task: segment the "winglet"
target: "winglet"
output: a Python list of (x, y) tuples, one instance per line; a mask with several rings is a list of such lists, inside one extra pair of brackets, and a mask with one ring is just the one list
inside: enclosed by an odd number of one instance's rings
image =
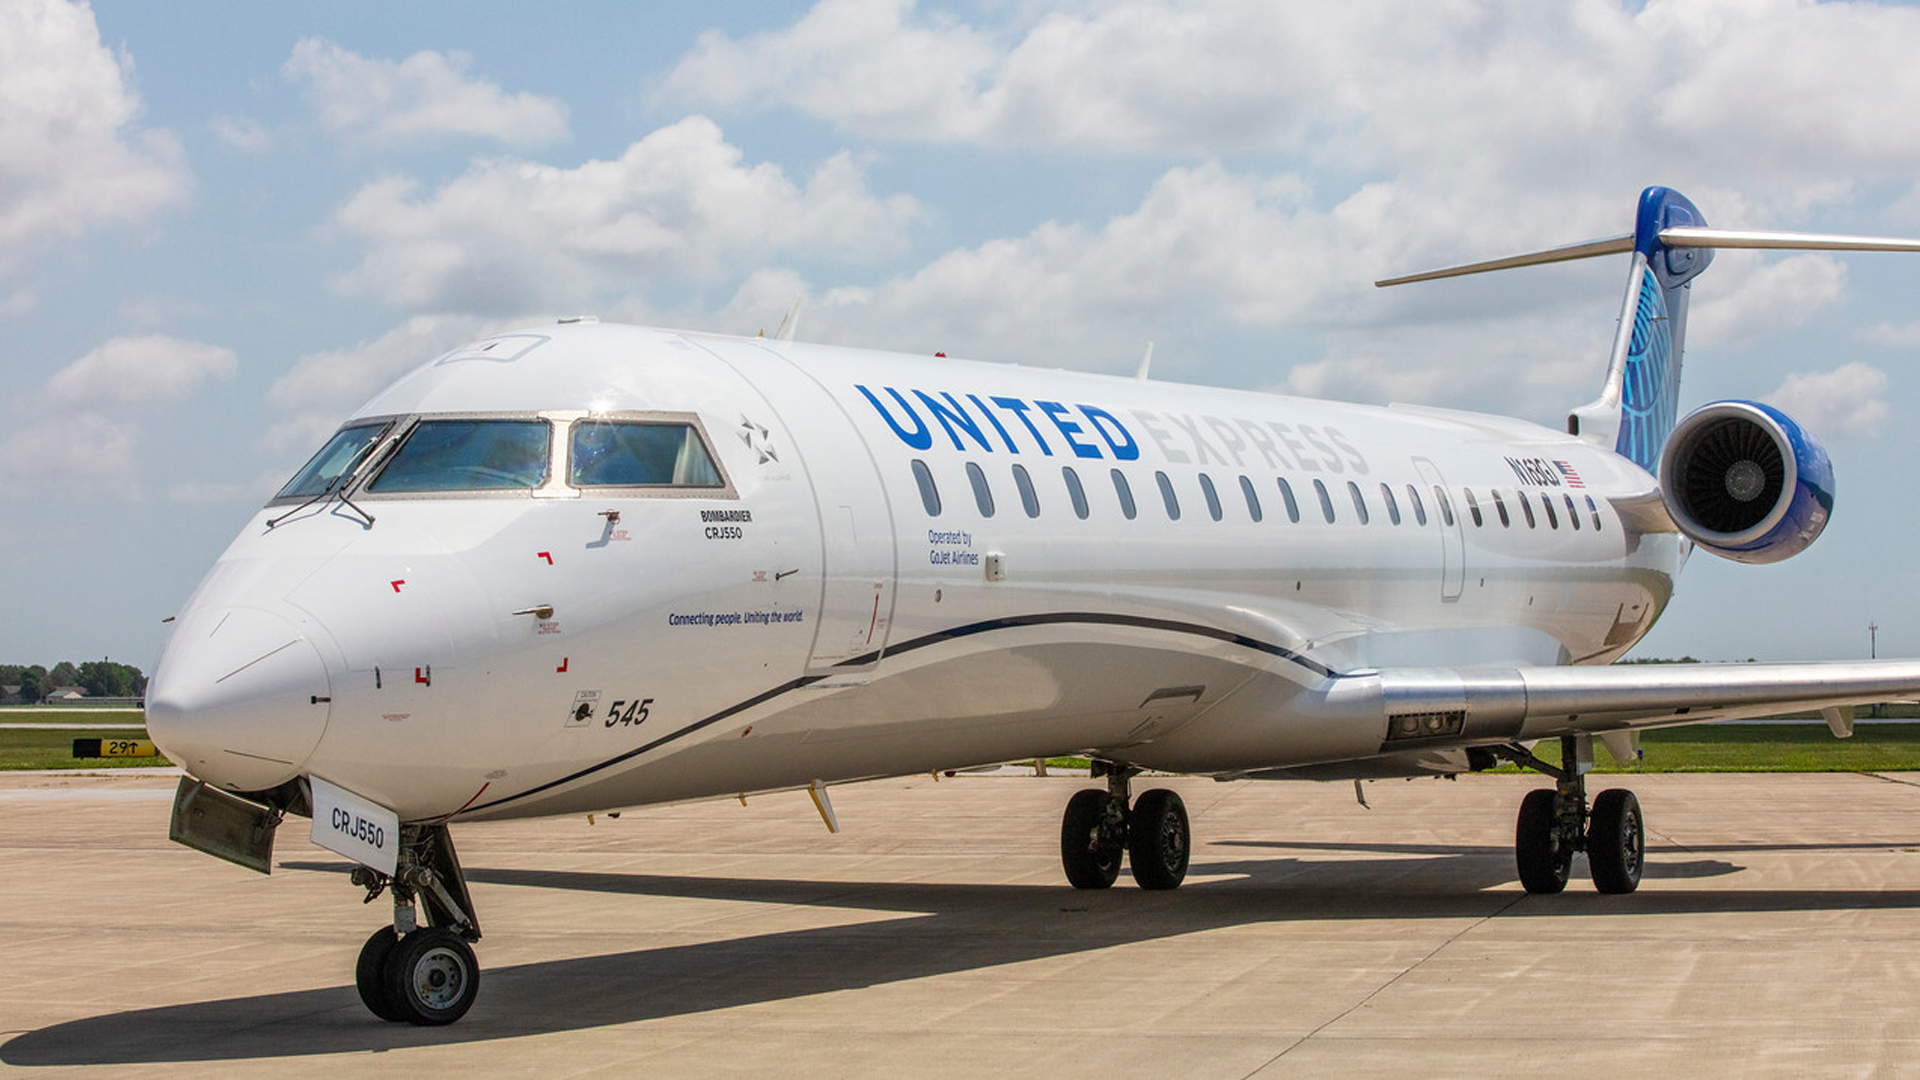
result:
[(1150, 340), (1146, 346), (1145, 352), (1139, 364), (1135, 377), (1138, 381), (1146, 381), (1149, 377), (1149, 372), (1154, 349), (1154, 342)]

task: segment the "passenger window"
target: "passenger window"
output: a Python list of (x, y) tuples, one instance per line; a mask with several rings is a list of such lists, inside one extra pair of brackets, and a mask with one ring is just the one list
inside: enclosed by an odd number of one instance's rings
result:
[(1396, 526), (1400, 525), (1402, 520), (1400, 511), (1390, 485), (1382, 483), (1380, 488), (1384, 504), (1388, 512), (1390, 522)]
[(693, 425), (685, 423), (590, 420), (576, 422), (571, 429), (569, 483), (578, 487), (722, 487), (724, 481)]
[(1210, 516), (1215, 522), (1223, 519), (1223, 510), (1215, 487), (1209, 475), (1202, 473), (1199, 478)]
[(1558, 519), (1552, 501), (1546, 494), (1542, 493), (1540, 499), (1542, 507), (1546, 514), (1550, 528), (1557, 530), (1558, 526)]
[(1349, 481), (1347, 486), (1358, 517), (1361, 524), (1365, 525), (1370, 523), (1370, 516), (1365, 503), (1363, 495), (1357, 483)]
[(549, 472), (551, 429), (547, 422), (536, 420), (422, 420), (416, 424), (376, 478), (368, 486), (369, 492), (404, 493), (538, 488), (546, 481)]
[(1252, 482), (1247, 476), (1243, 475), (1238, 480), (1252, 521), (1259, 524), (1263, 519), (1263, 512)]
[(1328, 491), (1323, 482), (1316, 478), (1313, 483), (1326, 522), (1332, 525), (1336, 520), (1335, 511)]
[(1028, 472), (1021, 464), (1013, 464), (1012, 469), (1013, 477), (1025, 512), (1029, 518), (1037, 518), (1041, 512), (1036, 492)]
[(1137, 515), (1137, 508), (1127, 480), (1122, 471), (1117, 469), (1112, 469), (1110, 473), (1124, 518), (1128, 520), (1134, 520)]
[(941, 503), (935, 484), (928, 467), (923, 460), (915, 459), (910, 463), (925, 511), (929, 517), (938, 517), (941, 512)]
[(978, 510), (983, 519), (994, 517), (995, 509), (993, 498), (985, 476), (978, 463), (968, 462), (965, 467), (975, 497)]
[(1288, 481), (1284, 478), (1278, 478), (1278, 484), (1289, 520), (1297, 524), (1300, 520), (1300, 514), (1296, 500)]
[(371, 449), (392, 424), (388, 419), (343, 427), (323, 447), (276, 495), (276, 499), (317, 497), (334, 490), (343, 485)]
[(1448, 527), (1455, 527), (1456, 519), (1452, 506), (1443, 489), (1436, 484), (1433, 489), (1437, 505), (1440, 509), (1444, 525)]
[(1423, 501), (1414, 485), (1408, 483), (1406, 490), (1410, 502), (1414, 510), (1416, 523), (1424, 527), (1427, 523), (1427, 516)]
[(1180, 511), (1173, 486), (1168, 476), (1162, 471), (1157, 471), (1155, 475), (1165, 506), (1169, 519), (1176, 521), (1180, 519)]
[(1476, 528), (1483, 527), (1484, 523), (1483, 515), (1476, 498), (1470, 488), (1462, 488), (1471, 519)]
[(1516, 500), (1530, 529), (1537, 528), (1536, 519), (1530, 501), (1526, 498), (1525, 491), (1516, 492)]
[(1585, 501), (1591, 515), (1593, 529), (1597, 532), (1602, 528), (1601, 519), (1594, 500), (1592, 496), (1586, 496)]
[(1564, 499), (1568, 518), (1573, 529), (1577, 530), (1581, 529), (1581, 523), (1579, 513), (1570, 495), (1565, 495)]
[(1510, 527), (1511, 521), (1507, 508), (1497, 489), (1493, 489), (1490, 493), (1501, 524), (1503, 528)]
[(1064, 466), (1061, 471), (1069, 494), (1072, 506), (1078, 518), (1084, 520), (1089, 517), (1090, 507), (1082, 484), (1074, 469), (1070, 466)]

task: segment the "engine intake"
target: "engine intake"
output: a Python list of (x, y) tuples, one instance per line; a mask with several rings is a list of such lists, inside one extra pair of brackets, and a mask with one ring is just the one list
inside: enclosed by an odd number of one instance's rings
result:
[(1683, 534), (1714, 555), (1750, 564), (1781, 561), (1807, 548), (1825, 527), (1833, 506), (1833, 474), (1826, 450), (1789, 417), (1771, 406), (1747, 401), (1722, 401), (1703, 406), (1680, 421), (1667, 442), (1660, 461), (1661, 492), (1669, 514)]

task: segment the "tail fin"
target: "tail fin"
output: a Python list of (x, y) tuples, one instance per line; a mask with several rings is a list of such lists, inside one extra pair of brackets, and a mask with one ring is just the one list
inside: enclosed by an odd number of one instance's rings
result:
[(1689, 200), (1671, 189), (1655, 186), (1642, 192), (1634, 237), (1631, 272), (1606, 380), (1597, 400), (1569, 414), (1569, 431), (1612, 446), (1613, 450), (1651, 472), (1657, 471), (1659, 455), (1676, 422), (1690, 281), (1711, 263), (1712, 249), (1670, 246), (1662, 241), (1662, 233), (1669, 228), (1705, 228), (1705, 220)]
[(1657, 471), (1661, 451), (1676, 422), (1682, 353), (1691, 280), (1709, 265), (1714, 248), (1920, 252), (1920, 240), (1709, 229), (1694, 204), (1673, 189), (1655, 186), (1642, 191), (1634, 233), (1537, 252), (1377, 281), (1380, 287), (1613, 254), (1632, 253), (1632, 266), (1607, 376), (1598, 399), (1569, 413), (1568, 432), (1611, 448), (1651, 472)]

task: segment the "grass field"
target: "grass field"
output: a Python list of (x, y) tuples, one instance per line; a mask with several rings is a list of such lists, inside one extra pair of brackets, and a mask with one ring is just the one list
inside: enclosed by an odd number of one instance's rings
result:
[(66, 729), (60, 730), (12, 729), (0, 724), (0, 770), (150, 767), (171, 764), (163, 757), (73, 758), (71, 752), (73, 739), (97, 737), (105, 739), (144, 738), (144, 731)]
[[(1853, 738), (1836, 741), (1822, 722), (1784, 724), (1711, 724), (1646, 732), (1641, 736), (1642, 760), (1622, 766), (1602, 750), (1595, 751), (1597, 773), (1742, 772), (1825, 772), (1920, 771), (1920, 722), (1860, 723)], [(0, 713), (0, 770), (133, 767), (168, 765), (166, 758), (72, 758), (71, 747), (75, 738), (143, 738), (146, 733), (110, 727), (45, 730), (17, 726), (28, 723), (124, 724), (140, 722), (140, 713), (63, 710)], [(1049, 766), (1062, 771), (1085, 770), (1088, 763), (1079, 757), (1051, 759)], [(1557, 749), (1549, 744), (1539, 748), (1542, 755), (1557, 762)]]

